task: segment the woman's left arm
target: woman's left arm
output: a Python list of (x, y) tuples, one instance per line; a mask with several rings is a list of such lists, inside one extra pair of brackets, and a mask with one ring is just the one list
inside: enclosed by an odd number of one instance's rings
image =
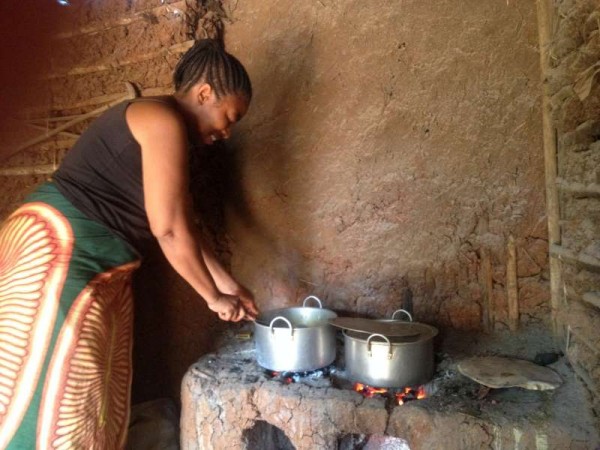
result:
[(231, 275), (222, 265), (212, 250), (206, 243), (203, 238), (199, 237), (200, 248), (205, 263), (219, 290), (226, 294), (238, 296), (250, 319), (255, 319), (259, 312), (253, 296), (251, 292), (237, 281)]

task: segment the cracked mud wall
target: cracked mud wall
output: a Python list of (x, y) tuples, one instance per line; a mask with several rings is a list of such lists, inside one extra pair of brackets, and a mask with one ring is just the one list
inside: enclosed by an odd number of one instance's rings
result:
[(598, 80), (600, 53), (600, 4), (596, 1), (561, 0), (554, 3), (554, 26), (549, 48), (550, 65), (547, 76), (552, 120), (557, 138), (557, 183), (559, 203), (560, 244), (552, 252), (560, 261), (562, 286), (560, 321), (565, 330), (566, 353), (575, 370), (588, 387), (594, 398), (596, 413), (600, 412), (600, 346), (600, 217), (600, 122), (597, 117), (600, 106), (600, 90)]
[(372, 2), (327, 0), (308, 2), (250, 0), (236, 3), (226, 35), (228, 47), (246, 63), (255, 84), (255, 99), (234, 140), (228, 220), (234, 271), (253, 288), (263, 309), (293, 304), (308, 293), (321, 296), (329, 308), (386, 318), (397, 308), (411, 305), (419, 320), (461, 329), (504, 328), (508, 325), (506, 273), (509, 237), (514, 236), (516, 248), (516, 274), (521, 325), (547, 323), (549, 304), (540, 99), (541, 92), (535, 4), (530, 2), (481, 1), (433, 1)]

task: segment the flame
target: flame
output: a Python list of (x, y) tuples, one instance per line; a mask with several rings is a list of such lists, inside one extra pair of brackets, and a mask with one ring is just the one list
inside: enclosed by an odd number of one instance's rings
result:
[(426, 394), (424, 386), (419, 386), (416, 390), (410, 387), (406, 387), (401, 391), (396, 393), (396, 398), (398, 405), (402, 405), (408, 401), (417, 399), (418, 400), (426, 398)]

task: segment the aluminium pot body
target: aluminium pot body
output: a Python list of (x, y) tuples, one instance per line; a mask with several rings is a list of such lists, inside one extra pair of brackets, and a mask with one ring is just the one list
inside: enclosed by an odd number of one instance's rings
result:
[[(305, 299), (302, 307), (283, 308), (266, 312), (260, 315), (255, 322), (255, 345), (257, 362), (261, 367), (275, 371), (292, 371), (297, 372), (315, 370), (329, 365), (335, 360), (336, 350), (335, 329), (328, 323), (329, 319), (337, 317), (336, 313), (321, 307), (321, 302), (314, 295)], [(312, 298), (319, 302), (319, 307), (306, 307), (306, 301)]]
[(439, 331), (432, 326), (414, 323), (423, 331), (416, 337), (389, 337), (379, 334), (372, 334), (355, 331), (344, 330), (345, 363), (348, 376), (352, 381), (367, 384), (371, 386), (384, 388), (416, 386), (424, 384), (431, 380), (434, 370), (433, 339)]

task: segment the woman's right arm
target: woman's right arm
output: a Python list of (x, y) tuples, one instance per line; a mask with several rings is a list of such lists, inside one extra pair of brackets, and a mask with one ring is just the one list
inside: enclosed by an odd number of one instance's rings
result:
[(210, 309), (218, 313), (221, 319), (237, 321), (244, 317), (245, 311), (237, 297), (220, 293), (203, 259), (191, 213), (191, 200), (188, 188), (188, 162), (186, 129), (182, 119), (177, 112), (168, 106), (157, 102), (140, 102), (129, 105), (126, 114), (127, 122), (135, 139), (141, 145), (142, 159), (143, 185), (146, 211), (152, 233), (157, 239), (162, 250), (170, 264), (206, 301)]

